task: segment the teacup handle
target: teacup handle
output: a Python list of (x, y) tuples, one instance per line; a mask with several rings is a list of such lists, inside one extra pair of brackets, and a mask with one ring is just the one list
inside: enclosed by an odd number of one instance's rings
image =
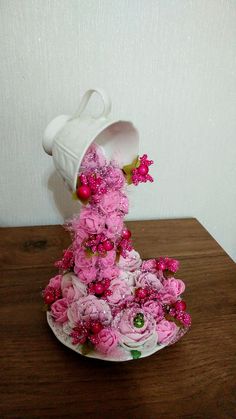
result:
[(97, 88), (93, 89), (91, 89), (85, 92), (85, 93), (82, 98), (77, 111), (71, 119), (75, 119), (79, 117), (80, 117), (87, 105), (91, 97), (94, 93), (97, 93), (101, 98), (103, 102), (103, 110), (97, 117), (96, 115), (96, 119), (103, 117), (107, 117), (111, 110), (111, 101), (109, 97), (105, 91), (101, 89)]

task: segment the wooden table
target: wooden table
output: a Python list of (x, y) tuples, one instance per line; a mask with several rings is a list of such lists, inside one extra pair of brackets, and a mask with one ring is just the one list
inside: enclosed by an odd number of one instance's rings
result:
[(180, 277), (185, 280), (187, 288), (185, 295), (193, 320), (192, 330), (178, 343), (150, 357), (126, 363), (111, 363), (88, 359), (78, 355), (59, 343), (47, 325), (45, 314), (42, 310), (41, 291), (55, 271), (53, 263), (71, 240), (61, 226), (53, 226), (1, 229), (0, 255), (1, 271), (1, 300), (0, 311), (1, 333), (1, 391), (0, 418), (37, 418), (54, 417), (59, 419), (67, 417), (80, 418), (167, 418), (236, 418), (235, 397), (235, 336), (236, 312), (235, 308), (236, 292), (236, 265), (198, 222), (194, 219), (128, 222), (133, 233), (134, 245), (144, 259), (165, 255), (177, 258), (181, 261)]

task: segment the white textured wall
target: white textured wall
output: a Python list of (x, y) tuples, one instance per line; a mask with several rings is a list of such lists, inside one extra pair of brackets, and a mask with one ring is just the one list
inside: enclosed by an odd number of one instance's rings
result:
[(41, 145), (42, 133), (48, 121), (60, 113), (72, 113), (77, 107), (80, 95), (89, 87), (100, 86), (108, 91), (113, 101), (113, 115), (133, 120), (140, 130), (141, 138), (141, 152), (145, 151), (157, 162), (153, 172), (157, 182), (146, 186), (140, 186), (132, 192), (131, 219), (142, 219), (196, 216), (229, 254), (236, 260), (236, 81), (236, 1), (224, 0), (7, 0), (1, 0), (0, 50), (1, 58), (0, 76), (1, 160), (0, 220), (2, 226), (28, 225), (60, 223), (76, 209), (61, 182), (53, 172), (52, 159), (43, 152)]

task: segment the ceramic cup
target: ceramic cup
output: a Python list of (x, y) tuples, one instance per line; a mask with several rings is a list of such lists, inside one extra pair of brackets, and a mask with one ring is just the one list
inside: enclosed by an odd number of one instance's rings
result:
[[(80, 103), (78, 110), (74, 116), (61, 115), (52, 120), (46, 128), (43, 141), (43, 145), (44, 149), (48, 154), (53, 156), (54, 163), (57, 170), (69, 188), (74, 191), (76, 188), (77, 178), (82, 159), (90, 145), (94, 142), (102, 148), (105, 155), (109, 160), (114, 158), (121, 168), (127, 164), (131, 163), (138, 154), (139, 140), (138, 132), (132, 123), (127, 121), (112, 119), (109, 116), (111, 109), (111, 101), (104, 91), (96, 88), (88, 90), (84, 95)], [(89, 115), (83, 113), (93, 93), (97, 93), (100, 97), (103, 103), (103, 111), (96, 117)]]

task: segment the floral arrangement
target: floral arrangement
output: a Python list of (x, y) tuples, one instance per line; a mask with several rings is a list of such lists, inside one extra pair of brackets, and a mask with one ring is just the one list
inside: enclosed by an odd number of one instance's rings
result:
[(71, 219), (66, 225), (72, 237), (72, 245), (63, 252), (62, 259), (55, 263), (60, 273), (51, 279), (42, 293), (51, 324), (60, 329), (62, 334), (83, 354), (100, 354), (103, 359), (118, 360), (135, 359), (152, 353), (159, 348), (175, 343), (191, 326), (191, 315), (186, 312), (186, 303), (181, 299), (186, 286), (182, 280), (175, 277), (179, 267), (179, 261), (166, 257), (142, 261), (138, 252), (133, 249), (131, 233), (124, 224), (124, 217), (128, 213), (129, 203), (126, 190), (129, 184), (137, 185), (141, 182), (153, 181), (148, 168), (154, 163), (144, 155), (121, 169), (114, 161), (107, 161), (99, 147), (94, 144), (88, 149), (82, 162), (74, 197), (82, 202), (82, 208), (80, 214)]

